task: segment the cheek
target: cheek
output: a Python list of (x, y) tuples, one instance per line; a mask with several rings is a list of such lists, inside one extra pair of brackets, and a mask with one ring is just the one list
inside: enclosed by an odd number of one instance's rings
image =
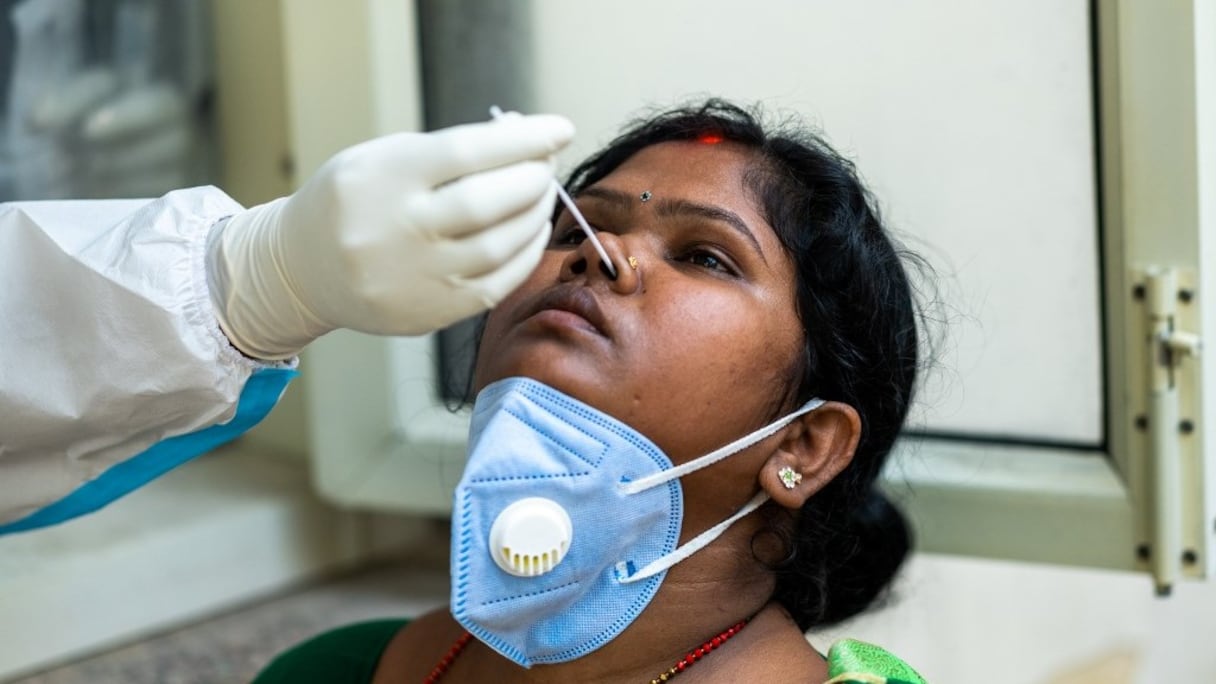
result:
[(772, 420), (785, 402), (792, 379), (790, 372), (800, 352), (802, 336), (798, 321), (779, 310), (734, 301), (685, 300), (658, 306), (646, 316), (659, 334), (647, 337), (653, 341), (636, 360), (641, 376), (640, 405), (646, 408), (644, 421), (672, 450), (671, 456), (677, 460), (707, 452)]
[[(790, 307), (783, 301), (706, 296), (691, 297), (660, 303), (647, 319), (665, 322), (664, 334), (656, 336), (673, 359), (695, 364), (729, 376), (738, 376), (761, 371), (767, 376), (774, 372), (787, 370), (802, 341), (801, 326), (796, 317), (790, 314)], [(681, 379), (697, 378), (694, 374)]]

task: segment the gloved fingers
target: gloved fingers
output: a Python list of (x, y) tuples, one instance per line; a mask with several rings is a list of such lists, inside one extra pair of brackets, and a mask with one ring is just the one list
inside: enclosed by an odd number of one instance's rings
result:
[(524, 211), (481, 232), (461, 239), (441, 243), (434, 262), (444, 264), (448, 273), (467, 278), (475, 278), (499, 269), (514, 258), (522, 251), (530, 247), (539, 234), (549, 234), (550, 202), (541, 201)]
[(537, 233), (529, 243), (500, 267), (483, 275), (471, 278), (455, 278), (466, 290), (476, 294), (485, 308), (493, 307), (526, 280), (537, 267), (548, 244), (552, 230), (552, 223), (546, 222), (543, 229)]
[(423, 162), (410, 164), (411, 169), (420, 169), (434, 186), (474, 173), (508, 165), (525, 160), (546, 158), (561, 150), (572, 140), (575, 130), (573, 125), (565, 116), (537, 114), (508, 117), (493, 121), (452, 127), (428, 134), (422, 150), (403, 150), (409, 161)]
[(431, 237), (449, 239), (471, 237), (520, 213), (534, 209), (540, 203), (546, 204), (545, 211), (551, 211), (555, 200), (553, 188), (553, 168), (548, 162), (527, 161), (463, 177), (430, 193), (411, 195), (406, 201), (404, 212), (407, 222), (417, 226)]

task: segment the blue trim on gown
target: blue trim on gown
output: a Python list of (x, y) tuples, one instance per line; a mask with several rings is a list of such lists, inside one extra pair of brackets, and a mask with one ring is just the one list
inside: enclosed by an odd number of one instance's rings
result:
[(82, 485), (66, 496), (24, 517), (0, 526), (0, 535), (54, 525), (85, 514), (92, 513), (195, 457), (233, 440), (260, 422), (278, 402), (291, 379), (298, 375), (298, 371), (284, 368), (264, 368), (254, 372), (242, 390), (234, 417), (226, 423), (211, 426), (195, 432), (169, 438), (122, 462), (113, 465), (96, 478)]

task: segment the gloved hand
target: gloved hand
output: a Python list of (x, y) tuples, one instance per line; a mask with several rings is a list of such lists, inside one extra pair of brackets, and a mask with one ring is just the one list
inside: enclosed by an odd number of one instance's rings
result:
[(340, 327), (381, 335), (414, 335), (434, 330), (493, 306), (523, 281), (537, 265), (552, 230), (548, 220), (554, 204), (552, 155), (571, 141), (574, 130), (568, 119), (550, 115), (515, 116), (491, 122), (459, 126), (430, 133), (397, 133), (350, 147), (330, 159), (296, 193), (235, 215), (211, 234), (208, 243), (208, 277), (212, 301), (222, 329), (236, 347), (249, 356), (265, 359), (288, 359), (317, 337)]

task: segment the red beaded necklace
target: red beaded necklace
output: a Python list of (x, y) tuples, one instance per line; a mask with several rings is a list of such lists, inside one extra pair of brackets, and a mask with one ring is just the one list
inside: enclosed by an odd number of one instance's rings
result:
[[(651, 680), (649, 684), (660, 684), (668, 681), (688, 668), (705, 656), (722, 645), (741, 630), (747, 624), (747, 620), (742, 620), (701, 645), (687, 654), (667, 670)], [(467, 630), (456, 641), (431, 672), (424, 680), (424, 684), (435, 684), (441, 680), (457, 657), (470, 642), (473, 637)]]

